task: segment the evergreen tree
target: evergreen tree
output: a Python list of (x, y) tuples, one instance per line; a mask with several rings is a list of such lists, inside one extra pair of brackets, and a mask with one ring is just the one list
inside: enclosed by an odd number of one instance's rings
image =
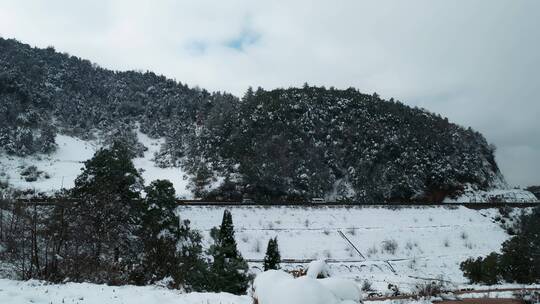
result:
[(271, 238), (268, 242), (266, 253), (264, 260), (264, 271), (266, 271), (272, 269), (280, 269), (280, 266), (281, 258), (278, 246), (277, 237), (273, 238)]
[(143, 242), (144, 248), (144, 255), (142, 263), (142, 274), (144, 277), (144, 282), (139, 283), (152, 283), (157, 280), (160, 280), (171, 275), (177, 265), (176, 244), (178, 241), (180, 230), (178, 219), (174, 213), (175, 203), (175, 191), (171, 182), (167, 180), (155, 180), (146, 189), (147, 196), (143, 202), (142, 219), (142, 226), (140, 232), (140, 236)]
[(203, 256), (202, 238), (199, 232), (190, 229), (189, 224), (189, 220), (181, 220), (179, 241), (177, 244), (177, 253), (179, 257), (179, 263), (177, 266), (176, 280), (183, 288), (189, 291), (205, 291), (210, 288), (209, 277), (210, 277), (208, 261)]
[(143, 185), (143, 179), (135, 168), (125, 146), (115, 143), (109, 148), (103, 148), (96, 152), (92, 159), (86, 161), (83, 171), (76, 179), (73, 195), (77, 202), (73, 207), (66, 209), (69, 226), (68, 252), (65, 254), (71, 258), (66, 260), (67, 274), (70, 278), (82, 280), (91, 280), (95, 282), (120, 283), (126, 282), (129, 271), (137, 261), (137, 256), (142, 248), (140, 241), (136, 236), (141, 220), (140, 191)]
[(202, 257), (201, 237), (199, 233), (190, 229), (188, 220), (180, 221), (175, 213), (176, 205), (175, 189), (169, 180), (155, 180), (146, 189), (147, 196), (144, 202), (144, 209), (142, 219), (142, 227), (140, 233), (144, 243), (144, 255), (141, 271), (134, 274), (136, 280), (144, 279), (144, 283), (152, 282), (171, 276), (174, 280), (174, 287), (182, 287), (186, 289), (200, 291), (205, 289), (206, 285), (205, 275), (207, 274), (207, 263)]
[(210, 268), (211, 274), (210, 289), (217, 292), (221, 291), (228, 292), (235, 294), (241, 294), (245, 293), (251, 278), (248, 272), (248, 267), (247, 263), (243, 258), (238, 250), (234, 235), (234, 229), (231, 212), (225, 209), (223, 216), (222, 223), (219, 228), (216, 227), (212, 229), (211, 233), (214, 243), (209, 250), (209, 254), (214, 258)]

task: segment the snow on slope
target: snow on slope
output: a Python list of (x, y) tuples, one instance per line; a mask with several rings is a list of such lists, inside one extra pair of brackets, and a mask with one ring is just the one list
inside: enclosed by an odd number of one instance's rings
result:
[(480, 190), (475, 190), (469, 185), (465, 190), (462, 195), (456, 198), (445, 198), (444, 203), (477, 203), (498, 202), (521, 203), (531, 203), (538, 202), (538, 198), (531, 192), (526, 190), (520, 189), (505, 189), (503, 188), (486, 191)]
[[(21, 189), (34, 189), (40, 192), (53, 192), (60, 189), (73, 187), (75, 178), (80, 174), (83, 162), (91, 158), (101, 145), (98, 141), (86, 141), (65, 135), (57, 135), (56, 140), (58, 148), (53, 154), (40, 154), (24, 157), (10, 156), (0, 152), (0, 181), (6, 181), (15, 187)], [(158, 168), (153, 161), (154, 153), (158, 151), (163, 141), (162, 139), (152, 139), (139, 132), (139, 141), (148, 148), (143, 157), (134, 159), (134, 164), (137, 169), (142, 169), (142, 176), (147, 184), (156, 179), (169, 179), (173, 184), (178, 196), (188, 198), (192, 196), (191, 192), (187, 189), (187, 181), (184, 171), (180, 168)], [(31, 182), (25, 181), (21, 175), (22, 171), (32, 164), (45, 173), (37, 181)]]
[[(55, 152), (49, 155), (45, 154), (38, 154), (26, 157), (11, 156), (4, 154), (0, 154), (0, 172), (4, 172), (6, 175), (0, 178), (8, 182), (17, 188), (24, 189), (33, 189), (43, 192), (47, 192), (73, 187), (75, 179), (83, 166), (83, 162), (92, 157), (97, 149), (97, 143), (92, 141), (85, 141), (72, 137), (64, 135), (57, 135), (56, 140), (58, 148)], [(41, 178), (34, 182), (28, 182), (23, 179), (20, 174), (22, 170), (30, 165), (34, 165), (40, 170), (46, 172), (50, 178)]]
[(182, 293), (177, 290), (173, 290), (152, 286), (141, 287), (137, 286), (112, 286), (84, 283), (49, 284), (39, 281), (17, 281), (0, 279), (0, 303), (11, 304), (24, 304), (28, 303), (47, 304), (73, 303), (74, 304), (118, 304), (122, 303), (137, 304), (167, 304), (171, 303), (192, 304), (220, 303), (225, 304), (251, 304), (251, 298), (247, 296), (238, 296), (226, 293)]
[(172, 182), (178, 197), (187, 198), (191, 198), (192, 196), (191, 192), (187, 189), (188, 181), (187, 174), (182, 169), (177, 167), (165, 168), (156, 167), (153, 160), (155, 153), (159, 152), (160, 148), (164, 141), (163, 139), (152, 139), (138, 131), (138, 141), (149, 149), (145, 152), (143, 158), (135, 158), (133, 161), (136, 168), (143, 169), (142, 175), (146, 183), (148, 184), (152, 181), (158, 179), (167, 179)]
[[(256, 273), (261, 267), (259, 260), (263, 259), (268, 239), (277, 235), (282, 259), (328, 259), (332, 271), (339, 276), (350, 277), (360, 280), (369, 279), (375, 286), (384, 290), (389, 282), (399, 284), (401, 289), (412, 288), (418, 281), (408, 276), (433, 278), (441, 277), (456, 284), (464, 284), (466, 280), (459, 269), (459, 263), (470, 257), (482, 256), (500, 249), (500, 244), (509, 237), (499, 225), (492, 220), (499, 212), (495, 209), (477, 211), (461, 207), (406, 207), (398, 209), (371, 207), (268, 207), (243, 206), (229, 208), (233, 216), (238, 246), (244, 257), (250, 260), (250, 265)], [(221, 223), (224, 207), (181, 206), (177, 210), (181, 218), (189, 219), (193, 227), (203, 232), (205, 247), (210, 243), (209, 230)], [(338, 231), (342, 231), (368, 260), (364, 261), (346, 241), (339, 236)], [(393, 254), (390, 249), (383, 249), (383, 241), (394, 242), (397, 246)], [(296, 262), (282, 265), (289, 270), (306, 263)], [(389, 260), (396, 273), (392, 272), (385, 260)]]

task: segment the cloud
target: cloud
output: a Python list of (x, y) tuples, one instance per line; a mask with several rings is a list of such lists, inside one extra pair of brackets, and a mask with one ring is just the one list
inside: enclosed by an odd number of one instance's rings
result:
[(540, 184), (540, 153), (538, 84), (540, 73), (540, 2), (533, 0), (506, 1), (502, 0), (446, 1), (414, 0), (332, 1), (249, 1), (245, 0), (219, 1), (158, 1), (98, 0), (85, 2), (64, 0), (39, 1), (3, 0), (0, 4), (0, 35), (43, 47), (53, 44), (56, 49), (89, 59), (106, 68), (152, 70), (191, 85), (242, 95), (248, 86), (269, 88), (299, 86), (305, 83), (343, 88), (353, 86), (367, 93), (377, 92), (384, 97), (394, 97), (409, 105), (424, 107), (466, 127), (471, 126), (484, 134), (488, 140), (498, 146), (497, 159), (508, 181), (513, 184)]
[(197, 55), (203, 55), (205, 54), (207, 49), (208, 49), (208, 43), (207, 43), (203, 41), (196, 40), (188, 43), (185, 46), (189, 53), (196, 56)]

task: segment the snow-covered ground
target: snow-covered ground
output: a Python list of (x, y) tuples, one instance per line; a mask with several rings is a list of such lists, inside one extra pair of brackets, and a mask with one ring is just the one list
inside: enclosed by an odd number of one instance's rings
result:
[[(96, 142), (90, 141), (85, 141), (72, 137), (64, 135), (57, 135), (56, 140), (58, 148), (55, 152), (49, 155), (45, 154), (38, 154), (26, 157), (10, 156), (3, 153), (0, 154), (0, 174), (4, 174), (0, 179), (7, 182), (17, 188), (24, 189), (35, 189), (36, 191), (47, 192), (73, 187), (75, 178), (80, 174), (80, 170), (83, 166), (82, 162), (92, 157), (98, 147)], [(49, 177), (41, 176), (37, 181), (31, 182), (27, 182), (20, 173), (26, 168), (32, 165), (36, 166), (38, 170), (42, 171)]]
[[(184, 293), (178, 290), (172, 290), (155, 286), (110, 286), (98, 284), (80, 283), (52, 284), (37, 280), (21, 281), (0, 279), (0, 304), (26, 304), (31, 303), (40, 304), (156, 304), (253, 304), (251, 297), (247, 295), (239, 296), (226, 293)], [(514, 296), (512, 292), (508, 291), (463, 294), (458, 297), (463, 298), (482, 298), (487, 296), (493, 298), (510, 298)], [(364, 303), (369, 304), (424, 304), (431, 303), (430, 299), (422, 299), (416, 300), (410, 299), (378, 301), (371, 301), (365, 298)], [(519, 288), (524, 286), (514, 285), (502, 285), (495, 288)], [(532, 285), (527, 287), (539, 288), (539, 285)]]
[[(459, 263), (468, 257), (483, 255), (499, 250), (501, 243), (509, 237), (494, 219), (500, 215), (498, 209), (474, 210), (456, 206), (392, 208), (386, 207), (328, 207), (324, 206), (302, 207), (284, 207), (230, 206), (235, 226), (237, 243), (244, 257), (250, 260), (251, 271), (258, 274), (269, 237), (277, 236), (282, 259), (328, 259), (330, 271), (333, 277), (350, 279), (360, 287), (368, 280), (374, 290), (383, 295), (391, 295), (388, 284), (395, 284), (404, 293), (415, 292), (416, 285), (431, 282), (425, 278), (445, 279), (446, 288), (453, 290), (472, 287), (466, 281), (459, 269)], [(198, 304), (219, 303), (242, 304), (253, 303), (249, 296), (236, 296), (224, 293), (184, 293), (155, 286), (111, 286), (83, 283), (51, 284), (33, 280), (28, 282), (0, 279), (0, 303), (90, 303), (137, 303), (160, 304), (175, 303)], [(224, 207), (194, 206), (180, 206), (177, 211), (181, 218), (190, 220), (192, 226), (204, 234), (205, 247), (209, 245), (209, 229), (220, 224)], [(365, 261), (337, 232), (342, 231), (365, 256)], [(287, 270), (307, 265), (307, 260), (281, 264)], [(382, 244), (386, 241), (396, 244), (394, 253)], [(404, 300), (399, 303), (428, 303), (428, 300)], [(494, 288), (521, 287), (513, 284), (504, 284)], [(364, 301), (369, 304), (368, 293), (363, 292)], [(491, 296), (500, 295), (490, 291)], [(386, 261), (391, 265), (395, 272), (391, 270)]]
[[(493, 220), (500, 212), (496, 209), (474, 210), (456, 206), (438, 207), (408, 207), (396, 209), (385, 207), (284, 207), (230, 206), (235, 226), (237, 244), (244, 257), (249, 260), (252, 271), (259, 273), (265, 252), (268, 239), (277, 236), (282, 259), (293, 259), (298, 261), (282, 264), (287, 270), (305, 266), (303, 259), (327, 259), (334, 275), (356, 279), (360, 284), (365, 280), (369, 280), (378, 291), (387, 291), (388, 283), (397, 284), (401, 290), (412, 290), (424, 278), (440, 278), (450, 282), (451, 286), (461, 286), (467, 283), (458, 265), (469, 257), (482, 256), (499, 250), (501, 243), (510, 237), (499, 224)], [(182, 206), (177, 210), (181, 218), (190, 219), (192, 227), (202, 231), (206, 247), (210, 243), (209, 230), (220, 224), (225, 207), (209, 206)], [(339, 235), (339, 231), (344, 233), (366, 258), (365, 260)], [(391, 248), (395, 243), (395, 252)]]
[(0, 303), (5, 304), (25, 304), (29, 303), (44, 304), (59, 304), (63, 303), (78, 304), (165, 304), (171, 303), (182, 304), (251, 304), (251, 298), (247, 296), (237, 296), (225, 293), (182, 293), (177, 290), (171, 290), (159, 287), (151, 286), (142, 287), (134, 286), (112, 286), (84, 283), (50, 284), (40, 281), (19, 281), (0, 279)]
[(138, 133), (138, 141), (148, 148), (148, 149), (142, 158), (135, 158), (133, 162), (136, 168), (143, 170), (142, 175), (147, 184), (156, 179), (167, 179), (172, 182), (178, 197), (185, 198), (191, 198), (192, 196), (191, 192), (187, 189), (188, 183), (188, 176), (182, 169), (177, 167), (163, 168), (157, 167), (153, 160), (155, 153), (159, 152), (160, 148), (164, 141), (163, 139), (153, 139), (139, 132)]
[[(56, 140), (59, 148), (52, 154), (41, 154), (25, 157), (10, 156), (0, 152), (0, 180), (8, 183), (19, 189), (35, 189), (36, 191), (49, 193), (63, 188), (67, 189), (73, 187), (75, 178), (80, 174), (83, 162), (91, 158), (100, 146), (99, 141), (86, 141), (66, 135), (57, 135)], [(155, 152), (159, 151), (163, 139), (152, 139), (139, 132), (139, 141), (148, 148), (143, 157), (134, 159), (134, 164), (137, 169), (142, 169), (142, 175), (147, 184), (156, 179), (169, 179), (173, 184), (178, 196), (188, 198), (193, 195), (187, 188), (188, 181), (182, 168), (160, 168), (156, 166), (153, 160)], [(31, 165), (36, 166), (38, 170), (43, 172), (37, 181), (30, 182), (25, 180), (21, 174), (23, 170)]]

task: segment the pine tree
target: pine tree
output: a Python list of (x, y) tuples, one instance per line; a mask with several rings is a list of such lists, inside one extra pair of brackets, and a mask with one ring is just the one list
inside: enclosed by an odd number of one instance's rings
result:
[(266, 253), (264, 260), (264, 271), (266, 271), (272, 269), (280, 269), (280, 266), (281, 258), (278, 246), (277, 237), (273, 238), (271, 238), (268, 242)]
[(234, 229), (231, 212), (225, 210), (223, 216), (222, 223), (219, 228), (216, 227), (212, 229), (211, 233), (214, 243), (210, 248), (208, 253), (213, 256), (213, 262), (210, 268), (211, 272), (211, 278), (210, 289), (217, 292), (221, 291), (228, 292), (235, 294), (242, 294), (246, 292), (251, 277), (248, 273), (248, 266), (238, 250), (234, 235)]
[(205, 291), (209, 289), (209, 266), (207, 260), (203, 256), (202, 238), (199, 232), (190, 229), (189, 224), (189, 220), (182, 220), (180, 227), (180, 237), (177, 246), (177, 253), (179, 257), (179, 265), (177, 266), (176, 277), (177, 282), (185, 289), (188, 291)]
[(171, 182), (167, 180), (155, 180), (146, 189), (147, 196), (143, 202), (142, 219), (142, 226), (139, 233), (144, 245), (144, 255), (142, 263), (141, 275), (145, 278), (139, 283), (152, 283), (157, 280), (170, 276), (177, 263), (176, 246), (179, 236), (180, 230), (178, 219), (174, 213), (175, 203), (175, 191)]
[(176, 206), (176, 197), (174, 188), (171, 182), (167, 180), (155, 180), (146, 189), (147, 196), (144, 201), (142, 223), (140, 234), (144, 244), (144, 256), (142, 264), (134, 274), (134, 280), (140, 283), (151, 283), (171, 276), (174, 280), (172, 287), (183, 287), (184, 289), (201, 291), (205, 289), (206, 285), (205, 275), (207, 274), (207, 263), (202, 257), (201, 237), (199, 233), (190, 229), (188, 220), (180, 221), (175, 212)]
[(126, 282), (128, 271), (136, 261), (141, 248), (140, 240), (135, 236), (141, 220), (140, 191), (143, 185), (142, 178), (134, 166), (127, 150), (123, 145), (115, 143), (109, 148), (102, 148), (90, 160), (86, 161), (83, 171), (75, 180), (75, 186), (72, 193), (77, 202), (73, 207), (66, 209), (68, 222), (70, 222), (68, 246), (70, 251), (65, 253), (72, 258), (65, 260), (68, 265), (67, 275), (74, 279), (87, 280), (117, 284)]

